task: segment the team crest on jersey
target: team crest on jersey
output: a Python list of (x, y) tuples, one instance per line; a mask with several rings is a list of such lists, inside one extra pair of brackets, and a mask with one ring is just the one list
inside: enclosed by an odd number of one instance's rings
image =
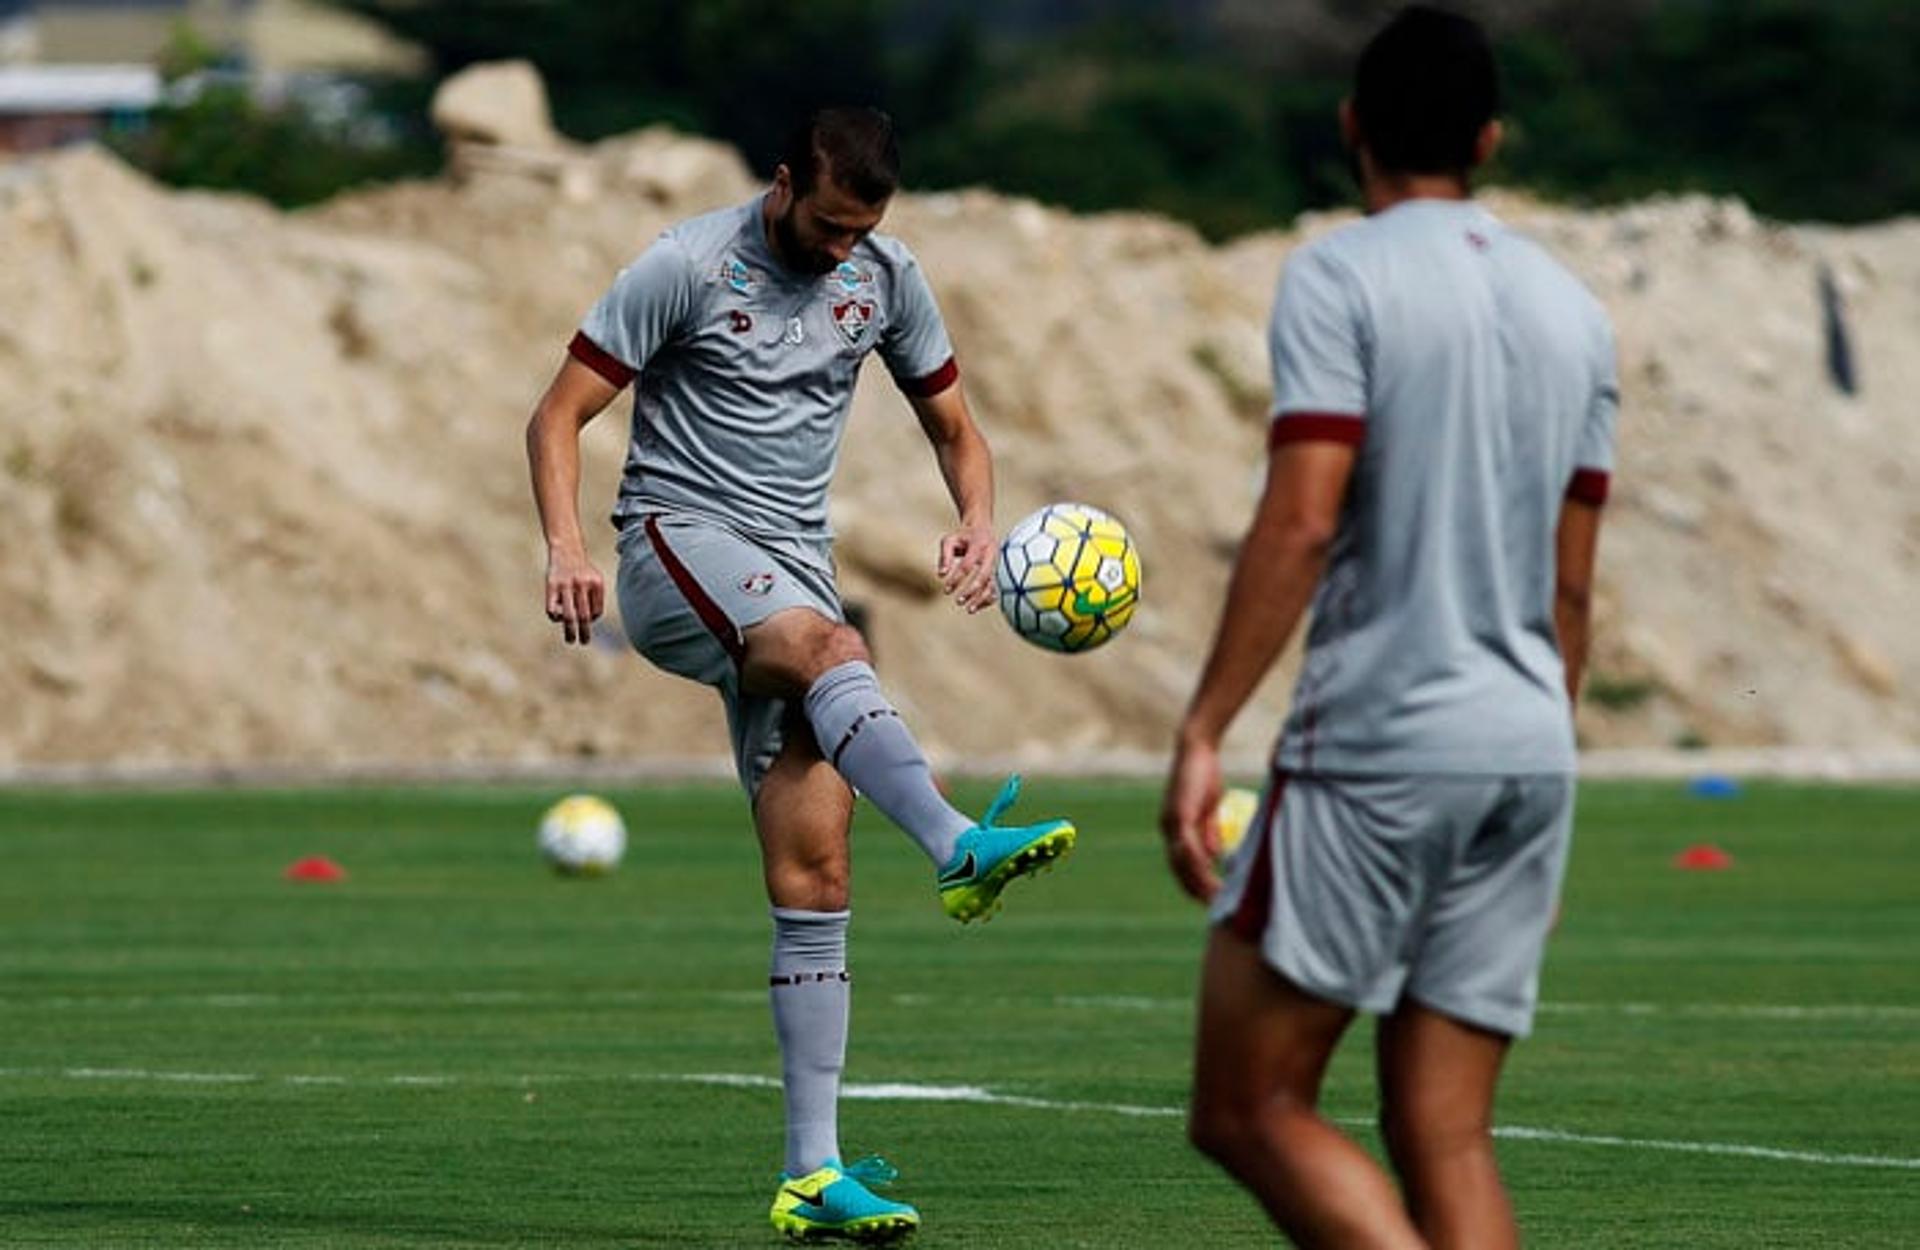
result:
[(834, 279), (843, 291), (849, 295), (857, 293), (873, 284), (874, 276), (871, 270), (863, 269), (849, 261), (840, 263), (834, 271)]
[(750, 596), (761, 597), (769, 594), (775, 583), (775, 574), (763, 571), (752, 574), (741, 581), (739, 585), (742, 592)]
[(761, 280), (761, 276), (736, 257), (729, 256), (721, 265), (719, 275), (728, 287), (738, 293), (749, 296)]
[(849, 343), (858, 343), (865, 333), (874, 315), (875, 305), (871, 300), (848, 300), (832, 306), (832, 318), (836, 326)]

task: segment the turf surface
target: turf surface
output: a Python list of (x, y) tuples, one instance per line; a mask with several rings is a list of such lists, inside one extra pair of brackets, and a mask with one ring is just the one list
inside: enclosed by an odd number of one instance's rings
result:
[[(494, 789), (136, 794), (0, 793), (0, 1246), (148, 1247), (777, 1246), (765, 1222), (779, 1154), (778, 1095), (763, 1084), (692, 1083), (690, 1075), (762, 1079), (778, 1071), (763, 995), (767, 926), (741, 800), (729, 789), (686, 787), (614, 793), (635, 832), (624, 870), (599, 882), (554, 879), (534, 859), (531, 830), (551, 791)], [(1591, 785), (1583, 791), (1578, 845), (1536, 1037), (1515, 1053), (1499, 1112), (1502, 1125), (1578, 1138), (1505, 1137), (1500, 1152), (1531, 1244), (1554, 1247), (1913, 1246), (1920, 1217), (1920, 791), (1761, 787), (1731, 801), (1692, 800), (1669, 786)], [(920, 1247), (1252, 1247), (1276, 1243), (1252, 1204), (1185, 1147), (1178, 1116), (1124, 1115), (1107, 1107), (1176, 1108), (1183, 1098), (1200, 921), (1161, 871), (1148, 786), (1039, 782), (1020, 810), (1071, 813), (1083, 828), (1082, 848), (1060, 871), (1014, 889), (1002, 918), (965, 931), (940, 916), (924, 863), (868, 812), (856, 829), (854, 1082), (978, 1087), (1048, 1105), (859, 1100), (842, 1112), (848, 1153), (886, 1152), (926, 1220)], [(1329, 1111), (1364, 1120), (1372, 1108), (1365, 1025), (1359, 1027), (1329, 1078)], [(308, 853), (334, 856), (352, 875), (340, 885), (290, 885), (280, 868)], [(1674, 872), (1673, 853), (1710, 840), (1737, 857), (1725, 873)]]

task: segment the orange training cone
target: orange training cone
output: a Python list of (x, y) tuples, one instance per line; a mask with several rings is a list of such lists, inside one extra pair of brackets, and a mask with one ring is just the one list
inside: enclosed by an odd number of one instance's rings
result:
[(343, 881), (348, 873), (338, 864), (322, 855), (299, 859), (285, 869), (283, 875), (288, 881), (329, 883)]
[(1731, 855), (1718, 847), (1710, 844), (1702, 844), (1688, 848), (1675, 857), (1672, 866), (1685, 871), (1720, 871), (1732, 867), (1734, 861)]

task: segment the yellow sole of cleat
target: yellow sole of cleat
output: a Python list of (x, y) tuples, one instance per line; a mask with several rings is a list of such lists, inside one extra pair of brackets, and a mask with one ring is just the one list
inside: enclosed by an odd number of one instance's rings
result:
[(774, 1213), (771, 1218), (774, 1228), (792, 1242), (814, 1242), (838, 1240), (870, 1245), (888, 1244), (906, 1238), (918, 1228), (917, 1220), (902, 1216), (877, 1216), (840, 1225), (825, 1225), (786, 1213)]
[(964, 924), (976, 920), (989, 921), (1001, 908), (1000, 893), (1017, 878), (1050, 870), (1075, 847), (1077, 832), (1072, 824), (1063, 824), (1016, 853), (984, 880), (941, 896), (943, 908), (950, 917)]

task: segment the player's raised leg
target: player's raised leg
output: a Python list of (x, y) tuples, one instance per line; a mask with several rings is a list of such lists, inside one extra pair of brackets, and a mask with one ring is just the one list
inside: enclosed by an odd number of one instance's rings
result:
[(1519, 1245), (1518, 1233), (1496, 1161), (1491, 1133), (1495, 1088), (1511, 1039), (1459, 1022), (1404, 998), (1399, 1009), (1381, 1020), (1376, 1041), (1383, 1133), (1417, 1227), (1435, 1250), (1511, 1250)]
[(1258, 948), (1221, 926), (1212, 931), (1204, 963), (1190, 1133), (1192, 1141), (1253, 1193), (1280, 1227), (1302, 1247), (1337, 1247), (1341, 1250), (1419, 1250), (1423, 1245), (1388, 1175), (1358, 1146), (1319, 1114), (1318, 1099), (1327, 1060), (1353, 1017), (1353, 1010), (1304, 994), (1267, 966)]
[(891, 1180), (890, 1169), (876, 1159), (843, 1166), (838, 1138), (837, 1103), (848, 1034), (851, 980), (848, 970), (847, 935), (850, 916), (848, 827), (853, 799), (846, 782), (823, 760), (805, 723), (789, 723), (781, 751), (760, 784), (753, 804), (774, 928), (770, 978), (771, 1008), (781, 1052), (786, 1124), (784, 1176), (769, 1216), (775, 1227), (795, 1237), (848, 1237), (877, 1242), (911, 1232), (920, 1219), (913, 1207), (874, 1195), (870, 1186)]
[(1041, 868), (1071, 850), (1076, 832), (1069, 822), (1058, 820), (1023, 826), (1003, 826), (998, 821), (1018, 794), (1017, 778), (1010, 783), (977, 824), (950, 804), (939, 791), (921, 748), (879, 686), (863, 641), (854, 629), (808, 609), (792, 609), (775, 614), (746, 630), (741, 679), (745, 689), (801, 700), (813, 734), (826, 761), (916, 841), (936, 867), (943, 908), (961, 922), (991, 913), (1007, 883)]

